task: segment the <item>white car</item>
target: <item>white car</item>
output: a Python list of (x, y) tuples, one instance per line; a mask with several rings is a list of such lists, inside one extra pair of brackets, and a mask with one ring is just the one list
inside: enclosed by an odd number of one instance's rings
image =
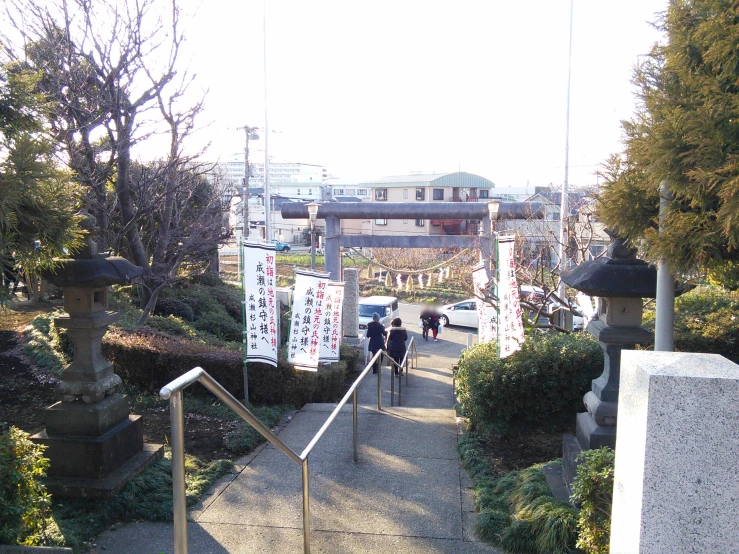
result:
[(441, 310), (440, 319), (444, 326), (453, 325), (478, 328), (477, 299), (471, 298), (457, 303), (443, 306)]
[[(443, 325), (454, 325), (468, 327), (478, 328), (479, 323), (477, 309), (477, 298), (471, 298), (460, 302), (443, 306), (441, 312), (440, 319)], [(582, 317), (573, 314), (573, 330), (581, 330), (584, 326), (584, 321)], [(560, 306), (558, 303), (551, 301), (547, 309), (551, 312)], [(539, 324), (549, 324), (548, 318), (542, 316), (539, 320)], [(574, 305), (575, 309), (579, 309), (578, 305)]]

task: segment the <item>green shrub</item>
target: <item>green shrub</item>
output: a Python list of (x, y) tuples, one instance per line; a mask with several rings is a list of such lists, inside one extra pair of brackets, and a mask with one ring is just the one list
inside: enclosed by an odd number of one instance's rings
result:
[(50, 498), (40, 480), (45, 475), (49, 462), (43, 455), (44, 447), (33, 443), (28, 434), (11, 425), (0, 433), (0, 544), (18, 544), (33, 545), (38, 543), (38, 536), (46, 528), (50, 505)]
[(484, 510), (478, 514), (475, 524), (475, 529), (478, 536), (485, 541), (496, 543), (500, 542), (502, 533), (510, 524), (510, 517), (505, 511), (499, 510)]
[(189, 321), (193, 321), (195, 318), (192, 308), (185, 303), (174, 298), (170, 298), (164, 297), (157, 300), (154, 312), (157, 315), (169, 316), (170, 315)]
[(55, 313), (41, 314), (33, 319), (29, 327), (25, 329), (24, 336), (23, 353), (30, 359), (32, 363), (39, 367), (55, 373), (61, 373), (65, 365), (71, 361), (73, 352), (73, 345), (64, 332), (59, 332), (53, 323), (53, 319), (61, 313)]
[(225, 286), (225, 284), (218, 274), (212, 273), (204, 273), (202, 274), (189, 276), (189, 281), (198, 284), (209, 287), (221, 287)]
[(506, 434), (518, 431), (543, 430), (557, 431), (570, 427), (574, 421), (575, 414), (582, 409), (582, 397), (591, 387), (591, 380), (603, 372), (603, 353), (597, 342), (587, 334), (539, 334), (529, 335), (521, 350), (499, 361), (494, 343), (484, 343), (467, 350), (460, 358), (456, 374), (457, 394), (463, 413), (468, 416), (472, 429), (482, 434)]
[[(103, 339), (103, 355), (113, 363), (116, 371), (126, 383), (147, 390), (157, 390), (175, 378), (197, 366), (202, 367), (237, 398), (243, 398), (243, 353), (239, 350), (232, 350), (178, 337), (169, 336), (146, 329), (131, 333), (113, 329)], [(258, 405), (290, 404), (299, 408), (308, 402), (330, 402), (338, 400), (343, 393), (347, 370), (346, 362), (342, 361), (328, 366), (321, 366), (317, 372), (298, 371), (284, 359), (285, 353), (283, 348), (277, 367), (261, 363), (249, 363), (248, 369), (250, 401)], [(192, 391), (203, 390), (199, 387), (193, 387)]]
[[(713, 353), (722, 355), (735, 363), (739, 363), (739, 296), (720, 290), (701, 287), (683, 295), (675, 299), (675, 351), (687, 352)], [(654, 330), (654, 311), (645, 313), (645, 327)]]
[(605, 447), (600, 449), (583, 451), (578, 458), (579, 462), (576, 475), (572, 485), (572, 501), (581, 507), (577, 523), (579, 531), (577, 546), (588, 554), (605, 554), (609, 553), (610, 533), (610, 523), (613, 493), (615, 453), (612, 449)]
[(203, 313), (199, 314), (194, 323), (194, 327), (199, 330), (209, 332), (222, 340), (235, 342), (240, 340), (242, 336), (242, 324), (234, 321), (234, 319), (224, 314), (222, 310), (220, 312), (216, 311)]

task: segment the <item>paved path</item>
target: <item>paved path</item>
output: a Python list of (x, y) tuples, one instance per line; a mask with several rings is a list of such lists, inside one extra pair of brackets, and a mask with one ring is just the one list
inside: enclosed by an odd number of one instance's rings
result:
[[(401, 304), (401, 315), (419, 346), (419, 368), (411, 371), (401, 407), (389, 407), (389, 369), (383, 370), (383, 412), (376, 410), (377, 382), (372, 374), (360, 388), (359, 433), (359, 464), (352, 463), (351, 418), (350, 405), (342, 412), (310, 455), (312, 553), (496, 553), (490, 546), (475, 542), (472, 532), (473, 519), (468, 476), (460, 466), (456, 449), (458, 430), (453, 405), (451, 366), (466, 343), (466, 330), (447, 329), (437, 343), (422, 341), (417, 323), (418, 307)], [(302, 514), (300, 469), (277, 449), (267, 444), (239, 462), (233, 473), (222, 480), (190, 515), (189, 544), (191, 553), (243, 553), (266, 552), (273, 554), (302, 552)], [(172, 552), (172, 526), (164, 524), (136, 523), (102, 534), (93, 552), (110, 554)], [(280, 438), (299, 453), (333, 410), (333, 404), (310, 404), (305, 406), (280, 433)]]

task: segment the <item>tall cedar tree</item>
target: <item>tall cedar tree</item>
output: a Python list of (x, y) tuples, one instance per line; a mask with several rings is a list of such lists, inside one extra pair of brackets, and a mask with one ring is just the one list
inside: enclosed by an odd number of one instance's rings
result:
[[(644, 61), (635, 68), (634, 82), (638, 89), (639, 105), (632, 119), (623, 123), (625, 135), (625, 152), (608, 160), (602, 173), (605, 179), (599, 198), (598, 217), (635, 244), (642, 244), (648, 259), (666, 259), (675, 271), (688, 272), (738, 265), (739, 259), (739, 89), (739, 10), (736, 2), (721, 0), (672, 0), (655, 25), (666, 33), (666, 43), (655, 45)], [(658, 185), (665, 180), (673, 197), (662, 234), (657, 232), (659, 199)]]

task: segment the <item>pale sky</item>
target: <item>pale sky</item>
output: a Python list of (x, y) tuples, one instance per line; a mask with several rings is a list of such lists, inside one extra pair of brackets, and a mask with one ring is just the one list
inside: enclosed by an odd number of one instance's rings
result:
[[(532, 0), (525, 2), (502, 2), (494, 0), (373, 0), (267, 0), (267, 81), (270, 134), (269, 148), (272, 161), (296, 161), (324, 165), (333, 176), (361, 179), (415, 172), (468, 171), (490, 179), (499, 187), (562, 184), (564, 173), (569, 0)], [(574, 16), (569, 183), (576, 186), (596, 183), (594, 172), (610, 153), (621, 151), (621, 121), (633, 114), (634, 100), (631, 79), (633, 66), (661, 36), (649, 23), (667, 6), (666, 0), (575, 0)], [(199, 142), (213, 141), (208, 157), (226, 160), (243, 156), (244, 134), (236, 128), (245, 124), (264, 128), (262, 0), (185, 0), (185, 9), (198, 12), (186, 27), (188, 55), (199, 86), (210, 89), (200, 123), (213, 122), (196, 136)], [(264, 161), (263, 140), (252, 142), (252, 161)]]

